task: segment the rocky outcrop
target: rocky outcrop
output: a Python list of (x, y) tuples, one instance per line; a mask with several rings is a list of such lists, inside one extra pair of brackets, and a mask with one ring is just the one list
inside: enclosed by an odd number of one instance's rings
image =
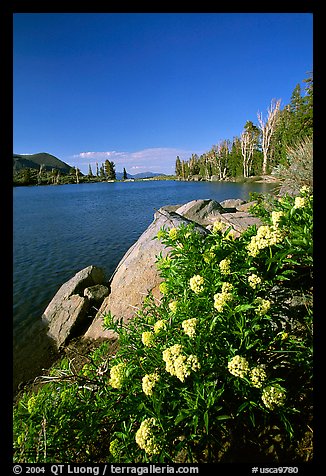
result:
[[(69, 338), (85, 327), (84, 339), (108, 339), (116, 337), (112, 331), (103, 330), (103, 317), (110, 312), (112, 316), (125, 322), (132, 318), (142, 306), (144, 299), (150, 291), (155, 297), (160, 299), (159, 285), (162, 280), (157, 269), (156, 262), (158, 255), (167, 256), (170, 250), (156, 238), (158, 231), (163, 227), (168, 229), (183, 224), (195, 223), (195, 229), (203, 234), (208, 234), (215, 221), (221, 221), (227, 228), (232, 227), (232, 231), (235, 236), (239, 236), (247, 227), (254, 224), (261, 225), (260, 221), (249, 213), (244, 200), (227, 200), (220, 203), (214, 200), (206, 199), (202, 200), (194, 200), (186, 204), (163, 207), (156, 212), (152, 223), (123, 257), (110, 280), (109, 287), (103, 286), (104, 274), (100, 268), (91, 266), (82, 270), (61, 287), (45, 311), (43, 317), (48, 324), (48, 335), (54, 339), (58, 347), (64, 345)], [(91, 314), (94, 309), (99, 309), (96, 313)]]
[(194, 200), (183, 205), (176, 209), (175, 212), (180, 215), (184, 217), (201, 225), (206, 226), (210, 224), (219, 219), (221, 215), (224, 211), (224, 208), (219, 203), (214, 200), (206, 199), (200, 200)]
[[(181, 223), (188, 224), (192, 222), (196, 224), (196, 228), (200, 233), (207, 234), (216, 220), (222, 221), (227, 229), (231, 225), (236, 236), (252, 224), (260, 224), (259, 220), (252, 216), (248, 212), (240, 211), (236, 208), (245, 205), (243, 200), (224, 201), (225, 208), (221, 203), (208, 199), (195, 200), (180, 206), (170, 206), (162, 208), (155, 213), (153, 222), (123, 257), (111, 279), (109, 296), (105, 298), (93, 322), (85, 334), (85, 338), (95, 339), (102, 338), (111, 338), (115, 337), (114, 333), (103, 329), (103, 317), (109, 312), (116, 318), (122, 318), (125, 323), (141, 308), (145, 296), (151, 291), (155, 297), (160, 298), (159, 285), (162, 280), (159, 275), (156, 265), (156, 258), (161, 253), (164, 258), (170, 251), (160, 241), (155, 238), (160, 228), (164, 226), (167, 228), (178, 227)], [(234, 210), (233, 214), (230, 210)]]
[[(66, 343), (68, 339), (72, 337), (86, 325), (91, 323), (91, 318), (87, 324), (91, 306), (94, 300), (90, 299), (86, 289), (90, 290), (93, 286), (102, 285), (105, 279), (104, 270), (95, 266), (88, 266), (80, 271), (68, 281), (62, 285), (45, 310), (41, 319), (48, 325), (47, 332), (48, 336), (54, 340), (57, 347), (59, 348)], [(110, 291), (106, 288), (106, 294)]]

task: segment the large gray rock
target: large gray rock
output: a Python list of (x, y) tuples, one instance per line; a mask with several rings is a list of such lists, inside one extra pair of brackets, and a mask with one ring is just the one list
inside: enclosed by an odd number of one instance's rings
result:
[[(159, 239), (154, 239), (160, 229), (164, 226), (168, 229), (184, 224), (189, 224), (190, 221), (172, 211), (168, 211), (162, 208), (155, 213), (153, 222), (141, 236), (133, 246), (129, 249), (120, 262), (113, 276), (110, 284), (111, 292), (109, 296), (105, 298), (93, 322), (83, 337), (94, 339), (116, 337), (112, 331), (103, 331), (103, 316), (109, 312), (116, 318), (122, 318), (125, 323), (136, 314), (137, 310), (141, 308), (144, 299), (150, 290), (155, 297), (160, 297), (159, 285), (162, 281), (159, 275), (156, 265), (156, 259), (161, 251), (163, 257), (167, 256), (169, 249), (164, 246)], [(210, 233), (206, 229), (197, 224), (196, 230), (203, 234)]]
[(101, 284), (96, 284), (98, 285), (91, 286), (84, 289), (84, 297), (85, 297), (89, 300), (90, 304), (95, 305), (101, 304), (105, 297), (108, 296), (109, 292), (109, 288), (108, 287)]
[(68, 281), (62, 285), (49, 304), (42, 315), (42, 319), (48, 326), (48, 334), (55, 342), (58, 348), (63, 345), (66, 341), (76, 330), (84, 325), (87, 318), (90, 305), (90, 301), (83, 295), (84, 289), (98, 284), (102, 284), (105, 279), (104, 271), (100, 268), (95, 266), (88, 266), (80, 271)]
[(58, 348), (65, 344), (69, 336), (74, 336), (74, 332), (77, 332), (82, 323), (87, 316), (87, 312), (89, 308), (88, 300), (78, 295), (73, 295), (62, 301), (56, 312), (55, 316), (53, 318), (49, 323), (47, 335), (54, 340)]
[(219, 203), (225, 209), (225, 211), (229, 211), (229, 209), (232, 209), (232, 211), (237, 211), (239, 206), (241, 206), (246, 203), (244, 200), (240, 199), (227, 199)]
[(205, 226), (210, 224), (217, 220), (225, 210), (217, 201), (209, 199), (202, 199), (198, 200), (194, 200), (183, 205), (174, 211), (184, 217), (201, 225)]

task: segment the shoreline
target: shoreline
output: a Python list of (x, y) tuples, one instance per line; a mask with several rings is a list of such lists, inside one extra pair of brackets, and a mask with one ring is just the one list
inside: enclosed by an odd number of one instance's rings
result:
[(27, 184), (19, 183), (13, 183), (12, 187), (23, 187), (21, 186), (30, 187), (47, 186), (70, 185), (78, 185), (87, 183), (131, 183), (136, 182), (159, 181), (193, 182), (224, 183), (237, 183), (241, 184), (248, 183), (273, 183), (277, 184), (281, 181), (269, 173), (269, 175), (262, 176), (238, 177), (232, 177), (221, 180), (212, 180), (212, 178), (208, 179), (204, 177), (194, 176), (185, 179), (174, 175), (148, 177), (142, 178), (132, 178), (124, 180), (80, 180), (79, 183), (74, 182), (56, 183)]

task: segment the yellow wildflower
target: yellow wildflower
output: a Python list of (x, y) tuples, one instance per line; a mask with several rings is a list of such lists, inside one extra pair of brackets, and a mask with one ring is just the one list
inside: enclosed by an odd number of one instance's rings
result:
[(227, 282), (223, 282), (222, 285), (222, 293), (228, 293), (232, 291), (233, 290), (233, 286), (232, 284)]
[(161, 449), (159, 444), (156, 439), (155, 430), (157, 431), (158, 427), (155, 418), (147, 418), (141, 423), (140, 427), (137, 431), (135, 437), (136, 442), (140, 448), (144, 450), (149, 455), (158, 454)]
[(284, 403), (286, 396), (285, 390), (277, 386), (268, 386), (263, 390), (262, 397), (263, 402), (266, 407), (271, 410), (278, 406), (282, 406)]
[(255, 302), (258, 306), (257, 305), (256, 313), (261, 316), (265, 315), (269, 310), (271, 306), (271, 302), (260, 297), (258, 297), (255, 301)]
[(172, 240), (176, 240), (178, 236), (178, 232), (177, 228), (174, 227), (169, 230), (169, 238)]
[(248, 277), (248, 281), (249, 285), (250, 286), (254, 289), (262, 282), (261, 278), (255, 274), (252, 274)]
[(282, 237), (281, 233), (279, 232), (278, 228), (265, 225), (259, 227), (256, 235), (252, 237), (250, 242), (247, 246), (248, 251), (251, 256), (255, 257), (259, 254), (260, 250), (265, 248), (276, 244), (281, 241)]
[(200, 365), (197, 356), (191, 355), (187, 358), (182, 352), (183, 348), (181, 344), (176, 344), (163, 351), (163, 359), (166, 364), (166, 371), (175, 376), (182, 382), (184, 382), (186, 377), (190, 376), (190, 371), (199, 369)]
[(250, 371), (250, 379), (252, 383), (253, 386), (257, 388), (261, 388), (263, 384), (267, 377), (265, 370), (260, 366), (259, 366), (252, 368)]
[(176, 301), (171, 301), (168, 306), (169, 306), (170, 311), (174, 314), (176, 313), (178, 305), (178, 302)]
[(142, 342), (145, 346), (150, 347), (152, 346), (155, 340), (155, 338), (154, 334), (150, 331), (146, 331), (142, 333)]
[(222, 231), (225, 225), (220, 221), (215, 221), (213, 224), (212, 232), (215, 234)]
[(233, 297), (233, 293), (223, 292), (222, 293), (218, 293), (214, 295), (214, 307), (218, 312), (222, 312), (224, 308), (228, 302), (232, 301)]
[(228, 275), (230, 272), (230, 259), (226, 258), (226, 259), (221, 260), (219, 264), (220, 272), (225, 275)]
[(194, 275), (191, 279), (190, 277), (190, 287), (193, 292), (197, 294), (198, 294), (204, 291), (204, 279), (202, 276), (198, 275)]
[(125, 370), (126, 364), (124, 363), (119, 363), (111, 368), (110, 374), (110, 378), (109, 383), (113, 388), (117, 388), (118, 389), (122, 387), (123, 381), (125, 377)]
[(305, 206), (306, 202), (305, 198), (304, 197), (300, 197), (299, 196), (295, 197), (294, 207), (295, 209), (302, 208)]
[(209, 250), (208, 250), (204, 252), (203, 257), (204, 261), (207, 263), (209, 263), (213, 261), (215, 257), (215, 253), (213, 251)]
[(195, 336), (196, 330), (197, 319), (196, 318), (193, 318), (185, 320), (182, 323), (182, 327), (186, 335), (187, 335), (192, 338), (193, 337)]
[(303, 194), (310, 193), (311, 190), (309, 186), (305, 185), (303, 185), (300, 190), (300, 193)]
[(111, 441), (109, 448), (109, 450), (112, 456), (116, 459), (120, 457), (121, 453), (121, 444), (119, 440), (117, 439), (115, 439)]
[(272, 223), (274, 227), (278, 227), (281, 219), (284, 214), (282, 211), (272, 211), (271, 216)]
[(166, 320), (162, 319), (163, 320), (158, 320), (154, 325), (153, 330), (154, 328), (154, 333), (157, 334), (162, 330), (166, 329)]
[(153, 393), (153, 389), (156, 383), (159, 379), (160, 378), (158, 374), (156, 372), (154, 373), (145, 375), (142, 380), (142, 387), (143, 391), (146, 395), (151, 396)]
[(164, 295), (168, 293), (168, 287), (166, 283), (167, 282), (162, 282), (161, 284), (160, 282), (159, 288), (160, 292)]
[(245, 377), (249, 370), (249, 364), (247, 360), (243, 357), (236, 355), (228, 363), (228, 369), (231, 374), (237, 377), (241, 378)]

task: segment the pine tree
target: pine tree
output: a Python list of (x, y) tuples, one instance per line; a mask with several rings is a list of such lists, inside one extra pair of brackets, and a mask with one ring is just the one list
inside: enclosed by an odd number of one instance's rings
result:
[(176, 157), (175, 172), (176, 176), (179, 177), (182, 175), (182, 168), (181, 161), (179, 156)]
[(115, 165), (113, 161), (112, 162), (107, 159), (106, 159), (104, 167), (107, 180), (116, 180)]
[(127, 180), (128, 176), (127, 175), (126, 169), (124, 167), (123, 170), (123, 180)]
[(89, 177), (93, 177), (93, 173), (91, 168), (91, 164), (89, 164), (89, 168), (88, 175)]

